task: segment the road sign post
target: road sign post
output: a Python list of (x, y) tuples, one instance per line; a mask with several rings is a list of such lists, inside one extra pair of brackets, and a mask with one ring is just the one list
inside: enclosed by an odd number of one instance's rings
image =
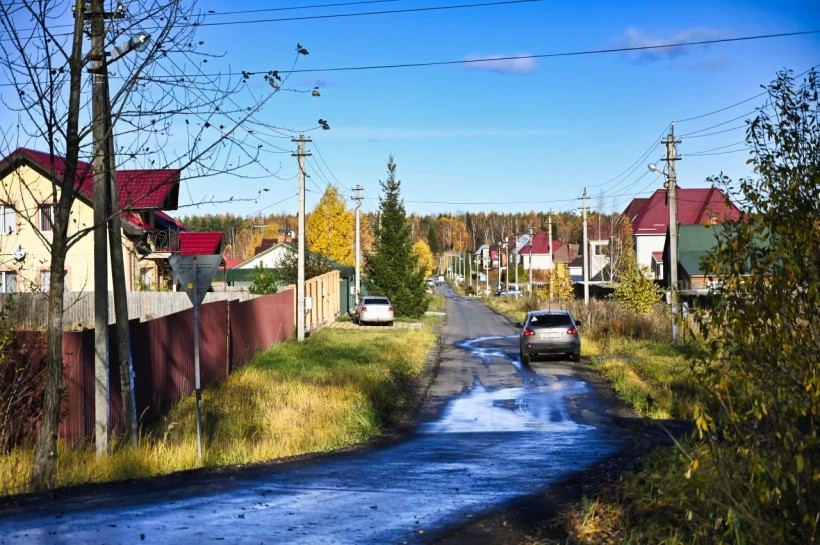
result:
[(202, 461), (201, 414), (201, 387), (199, 307), (207, 292), (222, 260), (222, 255), (195, 255), (189, 256), (173, 255), (169, 258), (169, 262), (193, 305), (194, 370), (195, 378), (196, 417), (198, 450), (198, 461)]

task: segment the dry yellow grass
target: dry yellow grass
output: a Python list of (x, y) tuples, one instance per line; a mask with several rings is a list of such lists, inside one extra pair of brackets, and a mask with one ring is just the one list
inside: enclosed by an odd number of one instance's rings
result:
[[(314, 452), (324, 452), (355, 444), (376, 436), (397, 419), (406, 408), (403, 384), (422, 371), (427, 355), (435, 344), (434, 319), (427, 319), (422, 329), (390, 329), (321, 330), (302, 343), (291, 341), (278, 345), (233, 374), (221, 384), (203, 391), (203, 464), (197, 461), (195, 406), (193, 395), (183, 399), (161, 423), (142, 431), (138, 447), (114, 448), (110, 454), (98, 459), (90, 445), (59, 445), (57, 486), (108, 481), (164, 474), (204, 466), (250, 463)], [(19, 449), (0, 457), (0, 495), (28, 492), (32, 450)]]

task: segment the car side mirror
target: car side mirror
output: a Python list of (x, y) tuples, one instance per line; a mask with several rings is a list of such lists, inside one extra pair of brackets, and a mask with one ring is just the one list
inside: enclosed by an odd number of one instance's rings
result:
[(575, 323), (576, 327), (580, 327), (582, 326), (582, 322), (580, 321), (576, 321)]
[(523, 327), (523, 323), (521, 322), (517, 322), (516, 321), (515, 326), (520, 328)]

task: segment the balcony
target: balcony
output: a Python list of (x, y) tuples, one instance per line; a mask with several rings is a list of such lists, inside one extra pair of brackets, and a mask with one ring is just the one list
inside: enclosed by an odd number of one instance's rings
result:
[(154, 230), (148, 231), (140, 241), (136, 245), (136, 249), (143, 259), (167, 259), (174, 253), (179, 253), (179, 231), (167, 229), (162, 230)]

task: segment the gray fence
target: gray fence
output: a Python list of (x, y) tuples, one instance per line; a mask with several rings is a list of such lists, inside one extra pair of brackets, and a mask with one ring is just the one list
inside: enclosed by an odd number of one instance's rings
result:
[[(128, 293), (128, 303), (129, 319), (149, 320), (192, 308), (188, 295), (183, 292), (160, 292), (141, 291)], [(46, 330), (48, 311), (48, 298), (46, 294), (38, 293), (0, 294), (0, 309), (5, 308), (10, 298), (13, 298), (15, 321), (19, 329)], [(94, 327), (94, 292), (67, 292), (64, 297), (65, 310), (64, 315), (64, 330), (78, 330)], [(219, 291), (207, 293), (203, 304), (223, 300), (236, 300), (243, 301), (257, 297), (245, 291)], [(109, 324), (115, 323), (113, 294), (109, 292)]]

